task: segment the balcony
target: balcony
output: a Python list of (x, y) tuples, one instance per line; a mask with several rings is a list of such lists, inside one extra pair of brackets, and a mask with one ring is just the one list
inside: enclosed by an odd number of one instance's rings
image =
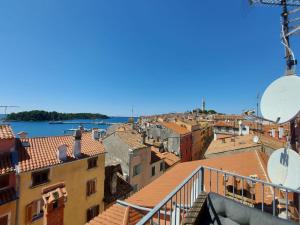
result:
[[(158, 204), (152, 209), (147, 209), (147, 214), (137, 223), (138, 225), (149, 224), (175, 224), (173, 225), (186, 224), (243, 224), (235, 220), (223, 223), (223, 217), (226, 216), (225, 220), (230, 219), (236, 215), (245, 220), (249, 220), (245, 224), (256, 224), (257, 220), (263, 224), (292, 224), (292, 222), (299, 222), (299, 215), (298, 211), (299, 207), (300, 191), (277, 185), (257, 179), (255, 175), (248, 177), (208, 167), (202, 166), (196, 170), (170, 193)], [(218, 210), (222, 215), (217, 220), (212, 223), (207, 221), (212, 220), (210, 211), (215, 211), (215, 202), (224, 202), (222, 207), (218, 206)], [(225, 214), (230, 214), (228, 219)], [(234, 207), (235, 211), (229, 211)]]

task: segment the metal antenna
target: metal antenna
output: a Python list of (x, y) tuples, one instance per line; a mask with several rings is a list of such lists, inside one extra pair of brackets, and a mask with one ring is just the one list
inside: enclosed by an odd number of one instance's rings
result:
[[(289, 26), (290, 23), (299, 21), (300, 19), (300, 18), (297, 18), (289, 19), (290, 14), (296, 13), (300, 11), (300, 0), (250, 0), (250, 4), (260, 4), (271, 5), (280, 6), (282, 7), (282, 11), (281, 15), (282, 19), (282, 42), (285, 48), (286, 70), (286, 75), (294, 75), (295, 73), (295, 67), (297, 63), (297, 61), (295, 58), (290, 46), (290, 41), (289, 37), (294, 34), (300, 31), (300, 25), (294, 26)], [(288, 7), (299, 7), (292, 10), (288, 11)]]
[(7, 109), (10, 108), (15, 108), (20, 106), (5, 105), (0, 105), (0, 108), (4, 108), (4, 114), (6, 119), (7, 113)]

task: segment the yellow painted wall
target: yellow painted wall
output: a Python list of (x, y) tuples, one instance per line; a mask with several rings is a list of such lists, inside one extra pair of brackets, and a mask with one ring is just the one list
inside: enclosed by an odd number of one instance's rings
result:
[(4, 216), (8, 214), (9, 216), (10, 225), (15, 225), (16, 223), (15, 224), (16, 212), (16, 201), (13, 201), (9, 202), (5, 204), (0, 206), (0, 217)]
[[(82, 225), (86, 223), (87, 209), (98, 204), (100, 205), (100, 212), (104, 210), (104, 205), (103, 201), (104, 195), (105, 159), (105, 154), (98, 155), (98, 167), (87, 170), (87, 165), (88, 167), (87, 159), (82, 159), (71, 162), (61, 164), (56, 166), (50, 167), (50, 174), (49, 176), (50, 182), (31, 189), (31, 172), (20, 173), (20, 196), (18, 210), (19, 208), (19, 214), (18, 225), (22, 225), (25, 224), (26, 216), (26, 206), (33, 201), (41, 198), (41, 193), (43, 188), (47, 187), (60, 182), (64, 182), (65, 183), (68, 196), (67, 202), (65, 203), (64, 216), (64, 225)], [(95, 178), (97, 179), (96, 193), (88, 197), (86, 195), (86, 182)], [(33, 222), (34, 225), (43, 225), (43, 218)]]

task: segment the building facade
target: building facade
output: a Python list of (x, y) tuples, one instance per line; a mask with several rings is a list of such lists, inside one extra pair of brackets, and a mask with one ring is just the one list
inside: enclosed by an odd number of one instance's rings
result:
[[(106, 159), (106, 165), (110, 165), (116, 163), (120, 163), (124, 174), (125, 179), (132, 185), (134, 192), (140, 189), (151, 182), (153, 178), (160, 174), (161, 171), (156, 168), (158, 163), (157, 160), (153, 160), (153, 155), (151, 150), (151, 146), (145, 145), (145, 139), (137, 132), (133, 130), (119, 130), (109, 135), (103, 139), (103, 143), (105, 148), (107, 152)], [(163, 159), (158, 160), (163, 162)]]
[(95, 132), (91, 133), (84, 133), (81, 129), (76, 130), (74, 136), (64, 136), (29, 138), (15, 138), (11, 129), (9, 126), (4, 127), (0, 126), (0, 137), (5, 132), (5, 138), (0, 138), (1, 161), (0, 190), (0, 225), (27, 225), (31, 224), (40, 225), (80, 225), (84, 224), (100, 213), (104, 208), (103, 200), (104, 196), (104, 165), (105, 159), (103, 146), (96, 137)]
[(14, 135), (11, 129), (8, 125), (0, 125), (0, 225), (16, 225), (16, 209), (17, 203), (16, 180), (16, 174), (14, 169), (14, 165), (16, 162), (16, 151), (15, 144), (16, 140)]

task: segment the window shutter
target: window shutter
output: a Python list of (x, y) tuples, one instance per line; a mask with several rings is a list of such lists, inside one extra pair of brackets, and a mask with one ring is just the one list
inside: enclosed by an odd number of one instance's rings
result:
[(99, 214), (99, 205), (97, 205), (96, 208), (96, 215), (94, 216), (98, 216)]
[(92, 214), (92, 210), (91, 209), (87, 209), (87, 222), (89, 222), (90, 221), (92, 217), (91, 212)]
[(0, 225), (7, 225), (8, 223), (8, 215), (1, 217), (0, 220)]
[(32, 222), (33, 212), (33, 204), (31, 203), (27, 205), (26, 208), (26, 224), (30, 223)]
[(95, 193), (96, 191), (96, 181), (94, 179), (92, 182), (92, 193)]
[(87, 196), (91, 195), (90, 194), (90, 181), (87, 181)]

